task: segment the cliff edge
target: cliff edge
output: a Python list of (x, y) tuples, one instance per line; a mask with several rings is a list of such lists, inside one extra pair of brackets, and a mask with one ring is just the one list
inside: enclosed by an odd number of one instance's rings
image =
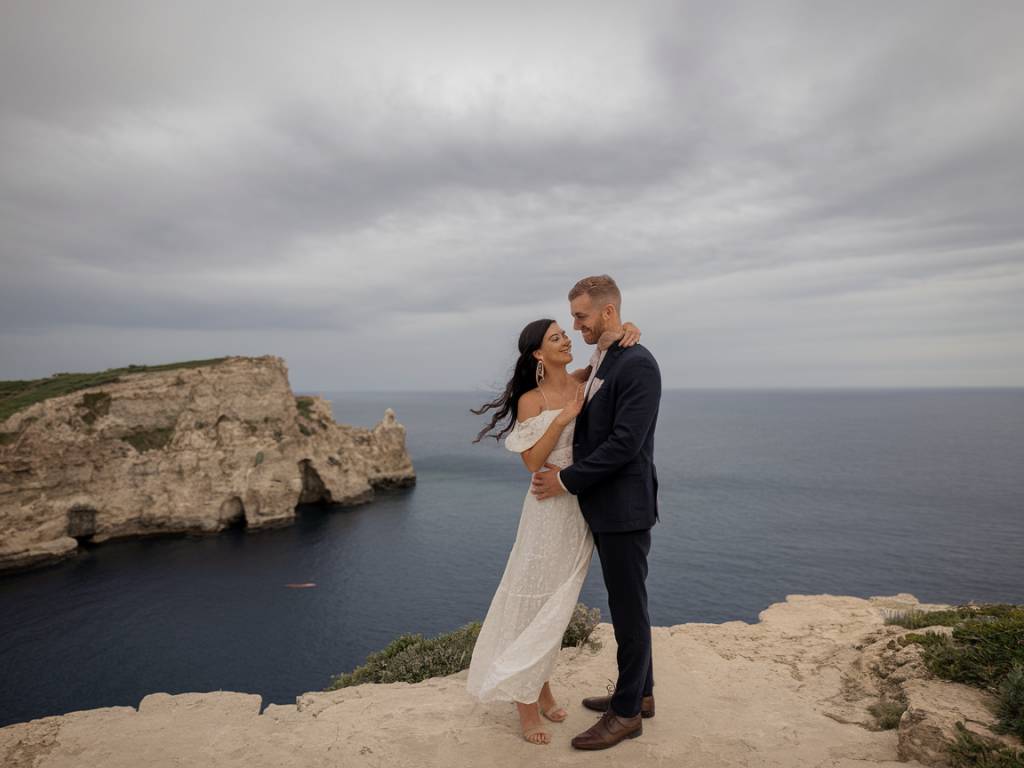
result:
[[(644, 722), (643, 736), (595, 754), (573, 750), (569, 739), (595, 722), (597, 715), (579, 705), (582, 697), (601, 693), (616, 671), (614, 634), (606, 623), (595, 630), (601, 649), (562, 649), (552, 681), (553, 691), (570, 713), (565, 723), (547, 723), (553, 742), (542, 747), (523, 741), (512, 704), (475, 702), (465, 690), (466, 671), (417, 683), (371, 684), (299, 695), (295, 704), (265, 706), (260, 695), (225, 691), (145, 695), (138, 707), (114, 706), (43, 718), (0, 728), (0, 764), (12, 768), (177, 766), (307, 768), (358, 766), (395, 768), (547, 765), (560, 766), (645, 766), (861, 768), (950, 765), (944, 748), (954, 722), (963, 720), (972, 732), (1019, 746), (1018, 739), (993, 736), (984, 723), (993, 721), (991, 697), (967, 686), (929, 679), (920, 662), (918, 645), (902, 646), (895, 640), (909, 630), (884, 623), (888, 611), (940, 609), (905, 594), (867, 598), (826, 595), (790, 595), (760, 613), (758, 622), (693, 623), (653, 628), (657, 716)], [(901, 687), (908, 704), (895, 729), (881, 730), (868, 708)]]
[(196, 367), (160, 366), (153, 370), (120, 373), (103, 384), (40, 400), (10, 414), (0, 425), (0, 570), (24, 569), (72, 556), (82, 541), (101, 542), (113, 538), (182, 532), (215, 533), (239, 524), (255, 530), (292, 523), (298, 503), (356, 504), (372, 499), (375, 488), (400, 487), (415, 483), (415, 471), (405, 447), (405, 430), (389, 408), (373, 430), (334, 423), (329, 402), (319, 397), (296, 397), (290, 388), (285, 360), (275, 356), (226, 358)]

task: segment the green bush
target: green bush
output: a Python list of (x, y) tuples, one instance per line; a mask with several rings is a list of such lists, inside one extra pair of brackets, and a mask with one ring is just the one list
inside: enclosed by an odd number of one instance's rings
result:
[(1024, 665), (1016, 662), (1011, 670), (1000, 686), (998, 712), (1000, 720), (997, 730), (1006, 733), (1011, 733), (1024, 740)]
[(164, 448), (172, 439), (174, 432), (174, 427), (148, 429), (139, 427), (120, 438), (130, 444), (140, 453), (145, 451)]
[(1024, 750), (1015, 750), (1008, 747), (998, 747), (992, 746), (967, 730), (960, 721), (956, 725), (958, 731), (956, 741), (948, 747), (953, 768), (1024, 768)]
[[(471, 622), (454, 631), (426, 639), (421, 634), (402, 634), (381, 651), (370, 654), (364, 664), (349, 672), (335, 676), (325, 690), (333, 690), (366, 683), (418, 682), (431, 677), (450, 675), (467, 668), (471, 661), (473, 649), (482, 626), (480, 622)], [(588, 609), (583, 603), (578, 603), (562, 639), (562, 647), (579, 647), (586, 643), (595, 646), (590, 636), (600, 619), (600, 609)]]
[[(923, 647), (922, 660), (931, 672), (941, 678), (982, 688), (1001, 697), (997, 729), (1024, 737), (1024, 626), (1024, 606), (996, 604), (978, 606), (959, 606), (956, 610), (961, 619), (953, 626), (951, 637), (932, 632), (906, 634), (902, 639), (902, 643), (917, 642)], [(927, 617), (914, 617), (913, 621), (928, 621)]]
[(312, 419), (313, 398), (308, 396), (297, 396), (295, 399), (297, 408), (300, 414), (307, 419)]
[(896, 701), (881, 701), (868, 707), (869, 711), (875, 718), (878, 724), (881, 729), (886, 730), (894, 729), (898, 727), (901, 717), (908, 705), (904, 702)]

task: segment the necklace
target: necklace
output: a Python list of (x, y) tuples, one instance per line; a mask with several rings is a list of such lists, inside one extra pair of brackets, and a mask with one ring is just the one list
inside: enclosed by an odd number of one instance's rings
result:
[[(567, 395), (564, 390), (562, 393), (562, 403), (557, 407), (564, 408), (566, 403), (570, 400), (571, 395)], [(542, 385), (538, 385), (546, 404), (551, 405), (544, 390)], [(575, 385), (573, 388), (573, 395), (575, 392)]]

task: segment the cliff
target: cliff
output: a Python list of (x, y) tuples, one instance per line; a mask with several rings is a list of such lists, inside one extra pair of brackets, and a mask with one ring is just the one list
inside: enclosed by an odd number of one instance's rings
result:
[(0, 571), (30, 567), (73, 555), (82, 541), (101, 542), (114, 538), (181, 532), (208, 534), (241, 524), (252, 530), (293, 523), (296, 504), (315, 502), (354, 504), (371, 500), (375, 488), (407, 486), (415, 482), (415, 473), (405, 446), (405, 431), (390, 409), (372, 430), (334, 423), (329, 402), (317, 397), (296, 397), (290, 388), (286, 363), (278, 356), (228, 358), (195, 367), (161, 366), (154, 370), (119, 372), (102, 384), (40, 400), (13, 412), (0, 425)]
[[(956, 721), (964, 721), (973, 732), (1019, 746), (1013, 737), (995, 737), (985, 724), (993, 721), (991, 697), (967, 686), (930, 679), (921, 664), (918, 645), (901, 646), (896, 639), (910, 630), (884, 623), (888, 611), (912, 608), (932, 610), (946, 606), (922, 605), (911, 594), (865, 598), (828, 595), (793, 595), (759, 613), (759, 622), (692, 623), (653, 629), (657, 715), (644, 723), (643, 735), (601, 753), (573, 751), (570, 738), (591, 725), (598, 716), (578, 704), (583, 696), (603, 693), (606, 682), (615, 676), (615, 644), (610, 624), (597, 625), (600, 650), (563, 649), (552, 680), (553, 691), (570, 713), (564, 724), (549, 723), (553, 743), (542, 747), (522, 741), (512, 704), (478, 704), (465, 692), (465, 672), (412, 684), (367, 685), (299, 695), (295, 704), (262, 706), (260, 695), (225, 691), (146, 695), (137, 707), (115, 706), (37, 719), (0, 728), (0, 764), (13, 768), (176, 766), (180, 765), (293, 767), (376, 766), (391, 768), (430, 766), (520, 766), (539, 761), (544, 765), (575, 766), (825, 767), (848, 768), (949, 765), (943, 748)], [(908, 706), (895, 729), (880, 730), (868, 707), (902, 690)]]

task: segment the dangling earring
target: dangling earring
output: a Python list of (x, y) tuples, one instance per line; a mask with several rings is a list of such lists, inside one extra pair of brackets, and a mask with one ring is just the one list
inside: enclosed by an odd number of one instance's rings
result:
[(538, 359), (535, 376), (537, 385), (539, 387), (544, 378), (544, 366), (542, 360)]

